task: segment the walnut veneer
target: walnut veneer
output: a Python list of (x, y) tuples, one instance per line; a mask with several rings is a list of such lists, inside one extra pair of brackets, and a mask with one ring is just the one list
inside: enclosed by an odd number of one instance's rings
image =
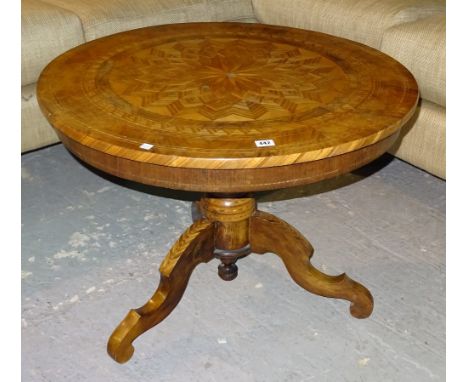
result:
[(207, 193), (195, 207), (198, 216), (170, 251), (160, 267), (161, 279), (159, 287), (151, 299), (141, 308), (131, 311), (113, 333), (108, 343), (108, 353), (119, 362), (126, 362), (133, 353), (133, 340), (165, 318), (175, 307), (182, 296), (192, 271), (197, 264), (216, 258), (220, 260), (219, 275), (225, 280), (233, 280), (238, 272), (236, 260), (253, 253), (274, 252), (281, 258), (292, 278), (305, 289), (319, 295), (350, 300), (352, 316), (366, 318), (372, 311), (372, 297), (368, 290), (345, 275), (327, 276), (311, 266), (312, 247), (298, 231), (276, 217), (257, 210), (254, 199), (247, 192), (281, 188), (319, 181), (360, 167), (384, 153), (397, 139), (400, 129), (413, 114), (418, 100), (418, 88), (413, 76), (397, 61), (367, 46), (321, 33), (277, 26), (233, 23), (195, 23), (151, 27), (116, 34), (81, 45), (56, 58), (43, 70), (38, 83), (38, 100), (42, 110), (68, 149), (93, 166), (120, 177), (152, 185)]

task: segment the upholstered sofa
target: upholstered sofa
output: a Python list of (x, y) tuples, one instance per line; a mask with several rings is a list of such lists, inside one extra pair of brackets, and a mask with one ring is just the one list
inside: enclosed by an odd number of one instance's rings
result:
[(58, 138), (39, 110), (35, 92), (38, 76), (47, 63), (61, 53), (79, 44), (120, 31), (153, 25), (198, 21), (224, 21), (257, 22), (314, 30), (343, 37), (363, 43), (386, 53), (403, 63), (414, 75), (419, 84), (421, 98), (417, 113), (411, 122), (406, 126), (400, 139), (390, 152), (396, 156), (439, 177), (445, 178), (445, 1), (436, 0), (197, 0), (22, 0), (22, 153), (57, 142)]

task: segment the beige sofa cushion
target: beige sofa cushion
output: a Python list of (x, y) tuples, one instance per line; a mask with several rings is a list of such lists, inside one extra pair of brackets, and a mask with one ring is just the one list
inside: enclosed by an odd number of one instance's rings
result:
[(205, 21), (250, 20), (254, 17), (252, 7), (251, 0), (130, 0), (50, 0), (46, 1), (69, 10), (77, 14), (82, 21), (87, 41), (118, 32), (131, 29), (154, 25), (178, 23), (197, 21)]
[(446, 110), (445, 108), (423, 99), (412, 120), (403, 128), (399, 139), (393, 147), (389, 151), (397, 157), (440, 177), (445, 179), (446, 173)]
[(22, 33), (21, 38), (22, 42), (21, 47), (22, 85), (30, 84), (37, 81), (39, 74), (46, 64), (58, 55), (71, 48), (84, 42), (84, 37), (81, 23), (78, 17), (71, 12), (49, 4), (39, 0), (22, 0), (21, 31)]
[(21, 89), (21, 142), (21, 151), (24, 152), (51, 144), (59, 141), (58, 137), (55, 132), (41, 112), (37, 102), (36, 93), (36, 83), (24, 86)]
[(268, 24), (283, 25), (322, 32), (346, 38), (366, 44), (375, 48), (379, 48), (384, 30), (394, 25), (416, 20), (445, 10), (445, 2), (440, 0), (298, 0), (253, 0), (254, 12), (259, 21)]
[(403, 64), (412, 72), (416, 79), (420, 89), (421, 97), (443, 106), (446, 104), (446, 52), (445, 15), (441, 14), (413, 22), (400, 25), (391, 28), (384, 32), (382, 41), (381, 50), (386, 53), (395, 58)]

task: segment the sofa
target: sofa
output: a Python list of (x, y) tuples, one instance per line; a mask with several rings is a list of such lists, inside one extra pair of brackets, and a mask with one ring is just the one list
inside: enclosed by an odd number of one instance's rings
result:
[(58, 142), (57, 135), (40, 112), (36, 97), (36, 83), (41, 71), (54, 57), (75, 46), (88, 41), (121, 31), (153, 25), (200, 21), (223, 21), (256, 22), (294, 27), (327, 33), (363, 43), (390, 55), (405, 65), (415, 76), (420, 88), (420, 103), (414, 117), (404, 128), (400, 138), (390, 151), (393, 155), (439, 177), (445, 179), (445, 1), (434, 0), (133, 0), (22, 0), (22, 120), (22, 153)]

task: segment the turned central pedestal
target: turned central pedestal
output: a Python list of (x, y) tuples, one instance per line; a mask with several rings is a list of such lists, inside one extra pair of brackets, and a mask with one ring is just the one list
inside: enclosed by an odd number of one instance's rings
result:
[(214, 256), (222, 262), (218, 267), (218, 274), (224, 280), (229, 281), (237, 277), (238, 269), (236, 263), (237, 259), (247, 256), (251, 253), (250, 238), (250, 219), (256, 209), (256, 203), (254, 199), (248, 197), (226, 198), (213, 196), (204, 197), (198, 205), (201, 215), (214, 222)]
[(158, 289), (147, 303), (138, 309), (132, 309), (111, 335), (108, 344), (108, 354), (118, 362), (123, 363), (130, 359), (134, 350), (132, 343), (137, 337), (160, 322), (171, 313), (181, 299), (189, 280), (190, 274), (197, 265), (215, 258), (219, 259), (218, 274), (224, 280), (229, 281), (235, 279), (238, 273), (237, 260), (252, 253), (263, 254), (267, 252), (274, 253), (280, 257), (294, 281), (308, 291), (321, 296), (345, 299), (351, 302), (350, 312), (354, 317), (365, 318), (371, 314), (373, 307), (373, 298), (366, 288), (343, 274), (336, 276), (329, 276), (314, 268), (310, 262), (313, 252), (313, 247), (295, 228), (273, 215), (257, 210), (255, 199), (246, 195), (206, 195), (192, 208), (193, 223), (182, 235), (173, 246), (160, 266), (161, 279)]

